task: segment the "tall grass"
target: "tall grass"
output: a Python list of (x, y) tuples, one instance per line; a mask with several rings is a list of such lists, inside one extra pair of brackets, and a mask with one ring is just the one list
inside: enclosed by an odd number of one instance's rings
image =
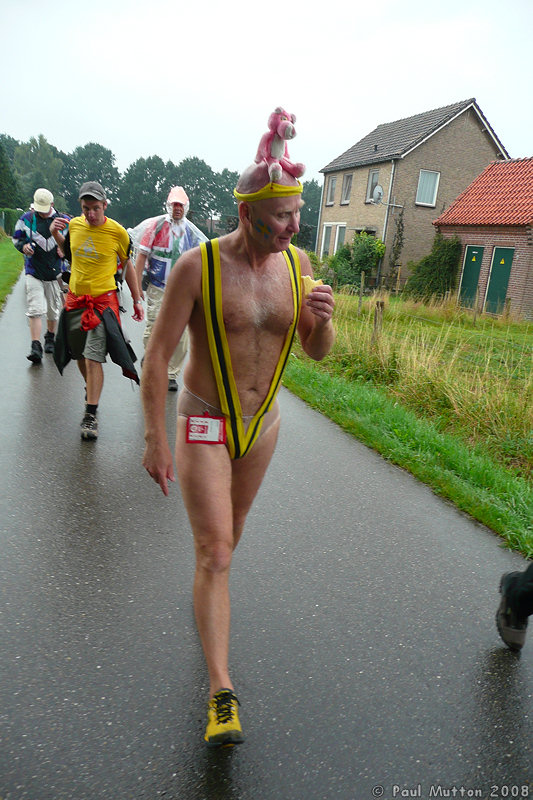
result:
[(533, 323), (486, 317), (473, 318), (472, 314), (458, 309), (455, 298), (447, 298), (444, 302), (425, 305), (383, 297), (385, 304), (384, 320), (379, 335), (375, 335), (373, 315), (376, 298), (365, 298), (360, 314), (358, 298), (340, 293), (336, 298), (336, 316), (337, 339), (334, 349), (321, 368), (350, 381), (366, 381), (385, 388), (389, 397), (433, 423), (439, 431), (457, 436), (465, 443), (473, 446), (482, 445), (492, 458), (530, 481), (533, 475)]

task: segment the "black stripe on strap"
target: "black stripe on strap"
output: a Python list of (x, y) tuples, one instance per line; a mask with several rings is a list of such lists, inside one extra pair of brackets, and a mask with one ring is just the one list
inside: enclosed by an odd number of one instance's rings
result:
[(284, 361), (276, 385), (275, 392), (281, 381), (289, 358), (293, 342), (296, 334), (298, 317), (298, 312), (300, 305), (300, 286), (297, 273), (296, 266), (292, 252), (291, 252), (290, 248), (286, 251), (289, 258), (294, 278), (295, 292), (295, 320), (288, 348), (286, 352)]
[(256, 422), (251, 436), (248, 445), (243, 454), (246, 455), (254, 438), (258, 426), (266, 413), (270, 410), (272, 402), (276, 395), (285, 370), (295, 336), (297, 327), (297, 321), (300, 298), (300, 287), (297, 274), (296, 266), (292, 252), (289, 247), (286, 252), (288, 256), (294, 277), (295, 293), (295, 322), (289, 344), (282, 367), (275, 385), (271, 386), (269, 392), (271, 399), (260, 418)]
[(227, 366), (225, 359), (217, 313), (216, 301), (215, 274), (214, 260), (211, 240), (206, 243), (206, 250), (208, 263), (209, 297), (210, 308), (213, 331), (218, 361), (220, 366), (225, 393), (229, 411), (231, 428), (235, 445), (235, 457), (240, 458), (240, 446), (235, 408), (231, 388)]

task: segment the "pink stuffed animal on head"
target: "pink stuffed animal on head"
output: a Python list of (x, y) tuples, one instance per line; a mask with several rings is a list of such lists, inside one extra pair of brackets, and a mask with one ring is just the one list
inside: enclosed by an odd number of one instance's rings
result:
[(294, 163), (290, 161), (286, 141), (295, 137), (296, 133), (294, 125), (296, 118), (293, 114), (290, 114), (278, 106), (270, 116), (268, 122), (269, 131), (262, 136), (254, 163), (266, 162), (271, 182), (279, 182), (283, 169), (295, 178), (302, 176), (305, 171), (305, 166), (301, 163)]

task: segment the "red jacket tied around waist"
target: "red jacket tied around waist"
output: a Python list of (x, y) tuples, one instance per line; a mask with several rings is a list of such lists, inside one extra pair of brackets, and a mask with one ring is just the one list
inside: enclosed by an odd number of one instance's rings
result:
[(95, 328), (101, 321), (101, 317), (95, 312), (103, 313), (106, 308), (111, 308), (114, 312), (120, 325), (119, 303), (116, 291), (110, 291), (96, 297), (89, 295), (78, 296), (69, 291), (66, 298), (65, 309), (69, 311), (81, 308), (85, 309), (81, 316), (81, 330), (88, 331)]

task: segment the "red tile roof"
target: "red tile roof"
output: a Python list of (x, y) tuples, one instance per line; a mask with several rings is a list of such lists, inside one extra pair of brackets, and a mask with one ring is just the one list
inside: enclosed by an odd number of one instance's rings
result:
[(451, 225), (525, 225), (533, 223), (533, 157), (506, 161), (496, 161), (489, 164), (484, 170), (434, 223), (438, 226)]

